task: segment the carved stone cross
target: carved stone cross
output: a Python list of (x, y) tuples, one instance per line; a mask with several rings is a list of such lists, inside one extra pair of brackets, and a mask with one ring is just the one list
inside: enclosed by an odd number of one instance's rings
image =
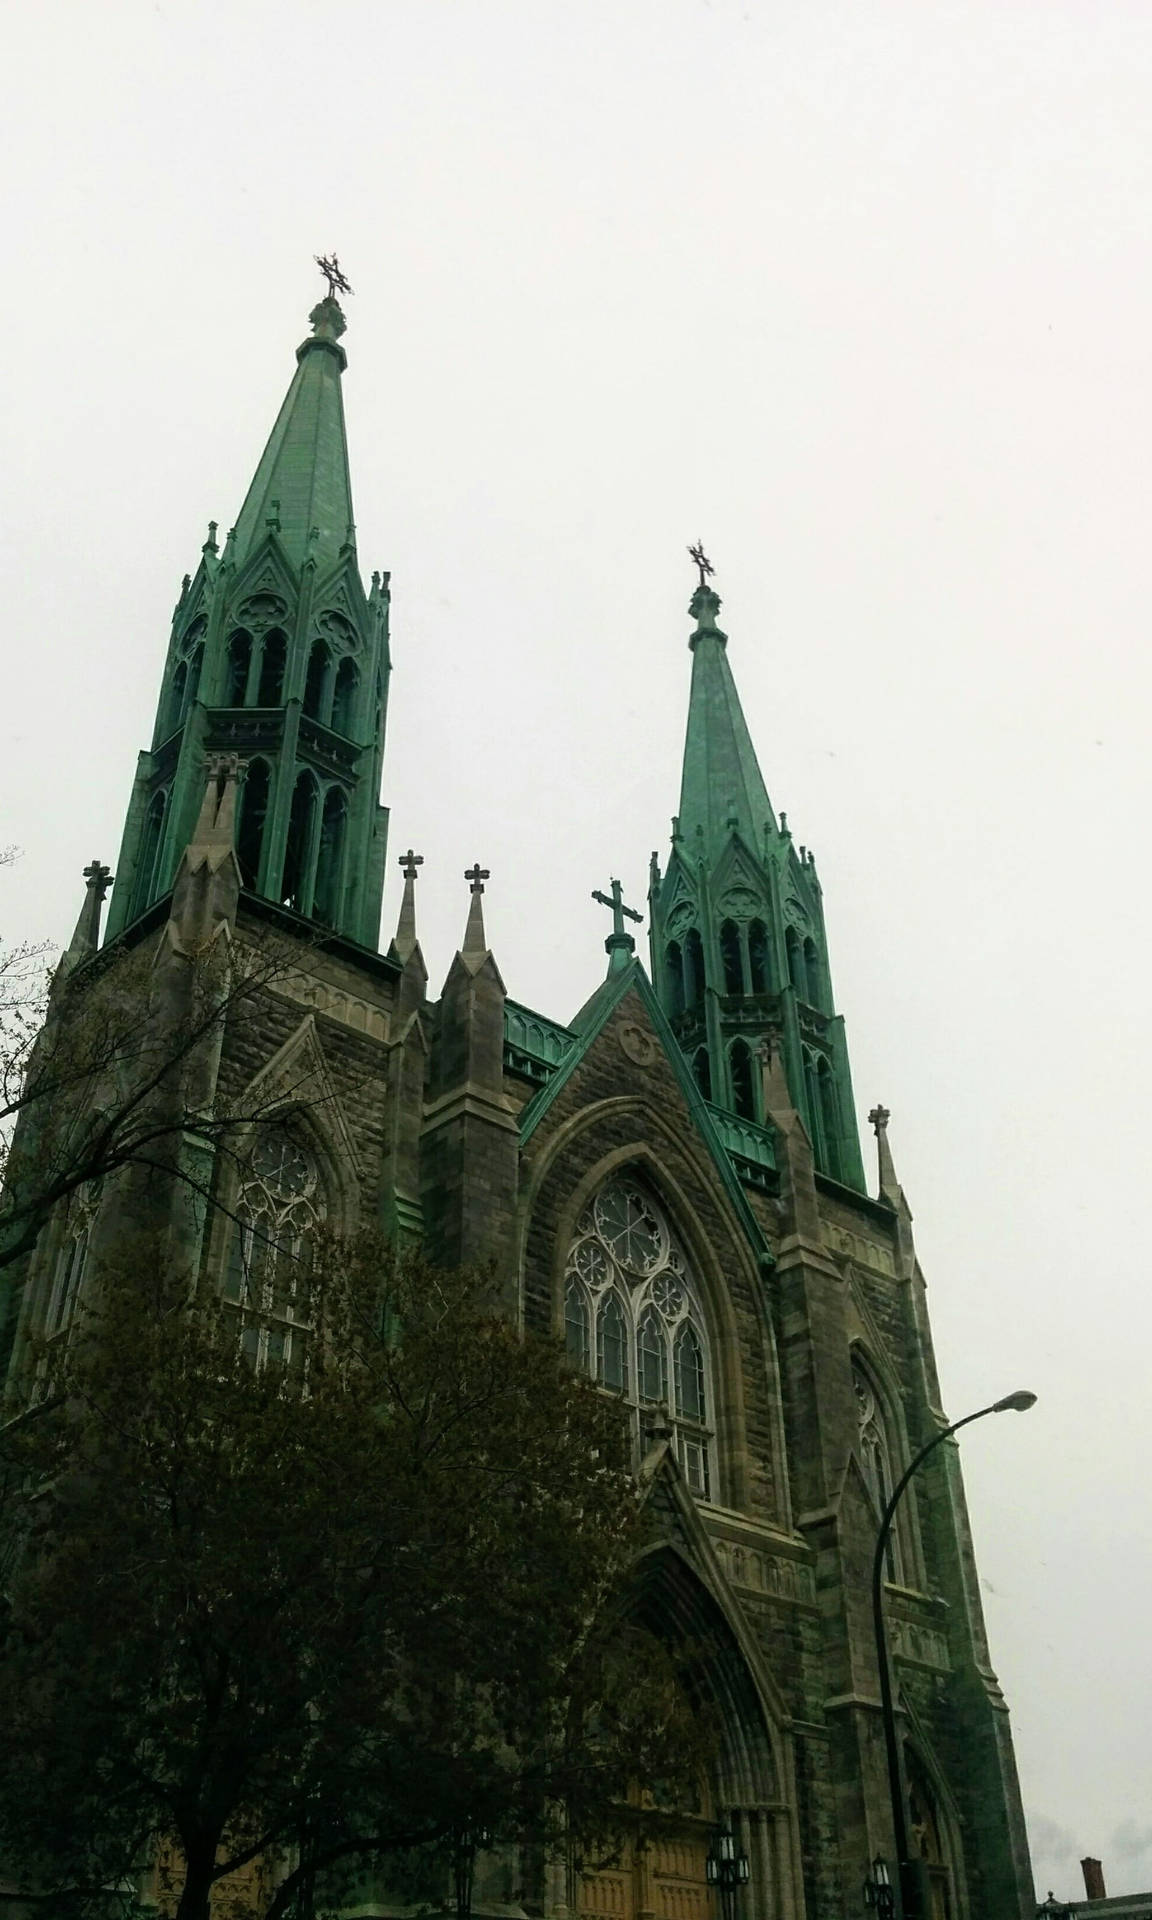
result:
[(868, 1117), (869, 1122), (873, 1127), (878, 1137), (885, 1131), (890, 1117), (890, 1111), (881, 1105), (877, 1105), (869, 1112)]
[(483, 882), (490, 878), (490, 870), (480, 868), (479, 863), (475, 863), (472, 869), (465, 871), (464, 878), (469, 881), (472, 894), (482, 894), (484, 890)]
[(613, 913), (613, 937), (623, 936), (630, 940), (624, 925), (625, 917), (637, 923), (642, 921), (642, 914), (624, 905), (622, 899), (622, 883), (614, 877), (610, 882), (611, 894), (607, 895), (599, 890), (593, 890), (591, 897), (596, 901), (611, 909)]
[(94, 859), (82, 872), (89, 890), (96, 893), (98, 900), (103, 901), (112, 879), (110, 868)]
[(417, 877), (417, 869), (424, 863), (423, 856), (417, 855), (411, 848), (398, 860), (405, 879), (414, 881)]

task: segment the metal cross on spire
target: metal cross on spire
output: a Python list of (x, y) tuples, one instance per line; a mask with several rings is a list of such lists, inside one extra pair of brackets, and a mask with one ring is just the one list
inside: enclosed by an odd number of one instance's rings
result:
[(337, 257), (334, 253), (330, 256), (314, 256), (316, 263), (327, 281), (329, 298), (334, 298), (337, 293), (351, 294), (353, 290), (339, 266)]
[(611, 891), (610, 896), (598, 890), (593, 890), (591, 897), (599, 903), (611, 909), (613, 913), (613, 939), (622, 937), (632, 946), (631, 936), (627, 934), (624, 924), (625, 917), (639, 924), (643, 917), (641, 913), (630, 908), (623, 904), (622, 895), (622, 883), (614, 877), (610, 882)]
[(707, 583), (707, 577), (713, 575), (715, 570), (705, 554), (701, 540), (694, 545), (689, 545), (688, 550), (691, 557), (699, 570), (699, 584), (702, 589)]

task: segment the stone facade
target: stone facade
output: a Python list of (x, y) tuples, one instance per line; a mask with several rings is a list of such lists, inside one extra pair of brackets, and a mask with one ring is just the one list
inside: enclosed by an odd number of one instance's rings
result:
[[(868, 1585), (881, 1500), (914, 1451), (943, 1427), (921, 1271), (879, 1112), (880, 1193), (865, 1191), (841, 1021), (835, 1016), (815, 865), (770, 811), (702, 576), (684, 790), (668, 873), (653, 869), (653, 987), (617, 914), (606, 979), (571, 1025), (510, 1003), (483, 932), (482, 877), (474, 874), (466, 933), (438, 1000), (431, 999), (416, 934), (417, 864), (409, 859), (398, 935), (382, 955), (366, 935), (363, 903), (377, 899), (383, 816), (377, 807), (381, 713), (367, 696), (344, 772), (348, 839), (329, 917), (306, 913), (263, 854), (245, 871), (234, 849), (243, 830), (242, 767), (214, 760), (215, 797), (181, 849), (166, 839), (145, 886), (129, 873), (110, 937), (156, 951), (151, 1018), (180, 1018), (175, 969), (208, 928), (242, 952), (278, 958), (207, 1064), (205, 1097), (234, 1112), (302, 1093), (317, 1212), (347, 1228), (366, 1220), (423, 1240), (438, 1260), (494, 1259), (522, 1325), (569, 1340), (575, 1358), (635, 1405), (636, 1464), (651, 1520), (651, 1543), (635, 1578), (636, 1615), (683, 1649), (724, 1730), (709, 1807), (730, 1816), (751, 1863), (748, 1920), (843, 1920), (858, 1913), (869, 1861), (894, 1852)], [(916, 1480), (895, 1538), (886, 1601), (912, 1820), (933, 1920), (1009, 1920), (1032, 1913), (1032, 1891), (1006, 1709), (989, 1662), (956, 1452), (945, 1446)], [(286, 605), (327, 562), (358, 619), (358, 686), (384, 671), (383, 589), (361, 592), (344, 525), (311, 542), (267, 453), (232, 549), (238, 564), (258, 571), (274, 548)], [(653, 1268), (661, 1242), (669, 1299), (691, 1296), (695, 1347), (675, 1343), (652, 1318), (609, 1351), (608, 1284), (582, 1292), (573, 1247), (614, 1268), (625, 1314)], [(280, 798), (267, 814), (282, 867), (295, 778), (320, 749), (300, 745), (308, 619), (301, 614), (269, 739)], [(181, 1212), (186, 1257), (223, 1285), (239, 1232), (236, 1165), (207, 1153), (200, 1175), (220, 1205)], [(28, 1330), (48, 1328), (72, 1220), (61, 1214), (10, 1288), (7, 1348), (18, 1371)], [(222, 729), (223, 651), (204, 707), (190, 696), (187, 741)], [(290, 414), (276, 452), (308, 514), (340, 488), (303, 487)], [(545, 1891), (549, 1909), (596, 1911), (595, 1891), (561, 1875)], [(211, 554), (181, 613), (164, 689), (184, 659), (180, 636), (218, 566)], [(322, 364), (308, 375), (332, 383), (342, 357), (329, 311)], [(235, 687), (237, 742), (262, 717)], [(139, 867), (139, 793), (125, 838)]]

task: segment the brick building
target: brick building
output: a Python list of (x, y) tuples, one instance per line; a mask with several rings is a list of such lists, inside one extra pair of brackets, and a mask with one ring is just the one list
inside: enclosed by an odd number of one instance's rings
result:
[[(714, 1778), (679, 1832), (595, 1875), (556, 1872), (541, 1894), (547, 1911), (692, 1920), (709, 1911), (703, 1861), (715, 1819), (729, 1816), (750, 1863), (747, 1919), (836, 1920), (859, 1913), (867, 1862), (893, 1848), (867, 1580), (880, 1509), (909, 1455), (944, 1425), (912, 1224), (877, 1108), (878, 1189), (868, 1190), (857, 1137), (844, 1026), (835, 1011), (817, 866), (772, 808), (736, 689), (705, 563), (690, 604), (692, 679), (679, 811), (666, 864), (651, 863), (649, 972), (641, 965), (616, 886), (606, 976), (574, 1018), (510, 1002), (483, 929), (483, 871), (474, 869), (465, 932), (438, 999), (431, 998), (417, 934), (418, 858), (407, 855), (399, 926), (384, 952), (378, 943), (388, 817), (380, 802), (389, 670), (389, 577), (358, 572), (341, 393), (343, 314), (331, 296), (317, 306), (286, 398), (234, 528), (221, 548), (214, 527), (175, 610), (151, 747), (139, 757), (104, 940), (155, 952), (154, 989), (180, 1019), (180, 960), (221, 929), (243, 947), (276, 943), (290, 958), (209, 1064), (205, 1097), (250, 1104), (254, 1089), (318, 1088), (305, 1142), (292, 1151), (255, 1152), (244, 1174), (194, 1143), (198, 1180), (227, 1205), (181, 1214), (191, 1257), (226, 1290), (243, 1284), (253, 1222), (274, 1237), (304, 1237), (311, 1222), (381, 1219), (446, 1262), (493, 1256), (524, 1325), (565, 1338), (572, 1358), (629, 1406), (653, 1539), (634, 1580), (636, 1615), (685, 1652), (724, 1729)], [(1007, 1920), (1032, 1913), (1032, 1890), (1007, 1714), (989, 1659), (956, 1452), (945, 1446), (920, 1476), (891, 1543), (887, 1593), (908, 1804), (933, 1920)], [(112, 1194), (62, 1209), (8, 1290), (0, 1363), (18, 1368), (29, 1330), (65, 1335)], [(269, 1299), (251, 1336), (258, 1361), (294, 1363), (308, 1337), (288, 1298)], [(97, 948), (104, 872), (94, 867), (68, 967), (85, 966)], [(519, 1897), (494, 1868), (479, 1905)]]

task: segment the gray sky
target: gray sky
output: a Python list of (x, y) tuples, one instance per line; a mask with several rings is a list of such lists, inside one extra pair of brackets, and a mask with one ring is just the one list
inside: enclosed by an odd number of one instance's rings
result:
[(114, 862), (137, 749), (148, 741), (173, 601), (213, 518), (231, 524), (290, 375), (319, 284), (310, 256), (335, 247), (351, 278), (346, 389), (362, 564), (393, 569), (395, 658), (385, 796), (394, 811), (385, 933), (398, 906), (398, 852), (422, 850), (421, 935), (436, 989), (464, 925), (470, 860), (489, 865), (488, 931), (512, 995), (568, 1019), (601, 974), (604, 914), (588, 894), (617, 873), (637, 903), (675, 807), (688, 678), (689, 541), (702, 536), (716, 565), (734, 668), (773, 801), (817, 853), (860, 1110), (883, 1099), (926, 1270), (946, 1402), (954, 1417), (1021, 1384), (1041, 1395), (1027, 1419), (984, 1423), (962, 1446), (995, 1659), (1012, 1709), (1039, 1892), (1076, 1893), (1082, 1852), (1103, 1857), (1110, 1893), (1152, 1886), (1147, 1255), (1138, 1246), (1149, 1138), (1148, 710), (1152, 9), (1139, 3), (770, 0), (385, 0), (18, 5), (7, 0), (1, 132), (6, 180), (0, 631), (4, 633), (0, 837), (25, 849), (0, 903), (6, 935), (68, 936), (92, 855)]

